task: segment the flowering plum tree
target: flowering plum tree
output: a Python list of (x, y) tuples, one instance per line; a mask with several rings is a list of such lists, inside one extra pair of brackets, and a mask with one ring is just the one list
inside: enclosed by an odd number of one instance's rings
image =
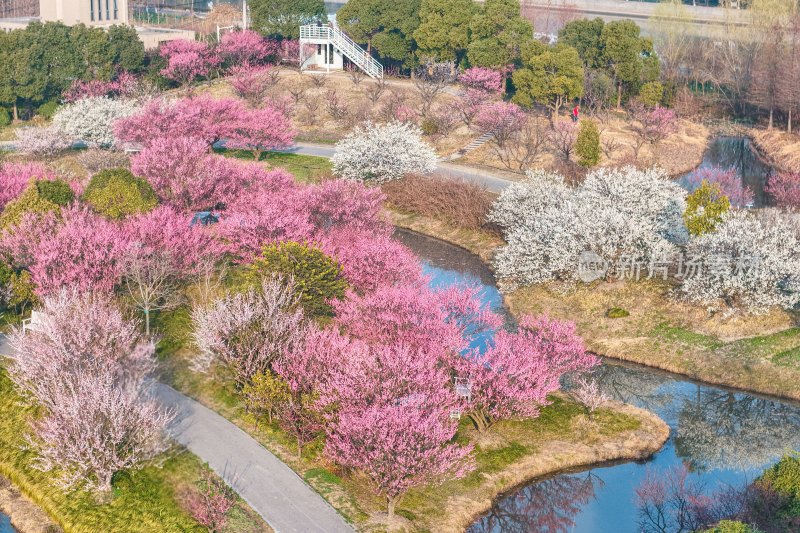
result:
[(783, 173), (779, 172), (769, 177), (766, 190), (772, 196), (779, 207), (790, 208), (797, 208), (800, 204), (800, 173)]
[(377, 234), (388, 235), (392, 230), (391, 226), (381, 213), (385, 196), (380, 188), (369, 188), (361, 183), (344, 180), (327, 180), (318, 185), (306, 188), (305, 206), (316, 229), (321, 234), (327, 231), (345, 227), (357, 230), (362, 230)]
[(523, 110), (515, 104), (506, 102), (493, 102), (484, 104), (480, 107), (474, 119), (474, 123), (479, 132), (484, 133), (492, 133), (494, 141), (498, 146), (502, 147), (513, 135), (524, 127), (527, 117)]
[(25, 189), (29, 182), (33, 179), (44, 179), (46, 180), (55, 179), (55, 174), (40, 163), (14, 163), (8, 162), (0, 164), (0, 211), (10, 201), (16, 199)]
[(73, 141), (60, 130), (52, 126), (47, 127), (28, 127), (17, 129), (15, 132), (17, 139), (15, 143), (15, 148), (21, 153), (37, 157), (47, 158), (56, 156), (64, 152), (72, 146)]
[(458, 82), (470, 89), (476, 89), (486, 93), (499, 94), (503, 89), (503, 76), (501, 72), (485, 67), (474, 67), (465, 70), (458, 76)]
[(248, 30), (225, 33), (216, 49), (224, 64), (231, 66), (247, 65), (246, 66), (262, 64), (277, 56), (279, 51), (279, 44), (275, 41), (264, 39), (258, 32)]
[(234, 489), (227, 485), (223, 480), (207, 470), (203, 472), (200, 484), (199, 491), (190, 493), (187, 498), (186, 505), (188, 512), (195, 520), (208, 529), (209, 533), (216, 533), (225, 527), (228, 522), (228, 513), (236, 505), (237, 495)]
[(115, 145), (114, 125), (117, 120), (130, 116), (137, 112), (138, 106), (133, 101), (120, 99), (111, 99), (107, 97), (91, 97), (81, 99), (73, 103), (63, 105), (57, 111), (53, 118), (53, 127), (69, 138), (85, 142), (89, 146), (109, 148)]
[[(682, 282), (680, 289), (687, 300), (714, 308), (731, 308), (754, 312), (763, 311), (772, 307), (792, 309), (800, 300), (800, 265), (798, 224), (791, 215), (774, 212), (753, 214), (745, 212), (735, 212), (729, 214), (714, 232), (701, 235), (691, 240), (686, 247), (686, 255), (702, 265), (696, 275), (688, 276)], [(759, 235), (755, 241), (753, 235)]]
[(513, 418), (528, 418), (538, 416), (539, 407), (548, 403), (547, 396), (560, 388), (560, 380), (563, 374), (575, 371), (584, 371), (599, 364), (599, 360), (586, 352), (584, 343), (577, 334), (573, 323), (555, 321), (544, 316), (538, 317), (524, 316), (520, 321), (520, 328), (517, 334), (502, 330), (496, 332), (491, 346), (483, 353), (476, 351), (455, 361), (456, 374), (471, 384), (470, 397), (467, 403), (467, 410), (479, 431), (483, 432), (498, 419)]
[(126, 98), (133, 97), (140, 83), (134, 75), (125, 71), (121, 71), (113, 81), (106, 81), (95, 79), (87, 81), (78, 79), (74, 80), (68, 89), (62, 93), (62, 100), (67, 103), (71, 103), (83, 98), (100, 97), (119, 97)]
[(230, 133), (226, 143), (226, 147), (244, 149), (252, 152), (254, 161), (259, 161), (264, 150), (282, 149), (291, 146), (295, 134), (290, 120), (282, 113), (270, 105), (262, 109), (252, 110), (243, 114)]
[(570, 391), (574, 398), (587, 409), (590, 418), (595, 410), (607, 402), (610, 398), (601, 388), (597, 379), (584, 376), (580, 376), (575, 381), (575, 387)]
[(263, 280), (261, 287), (251, 289), (244, 293), (230, 294), (214, 303), (208, 308), (193, 309), (194, 339), (202, 351), (196, 360), (196, 367), (202, 370), (208, 368), (215, 360), (232, 373), (238, 385), (243, 387), (255, 375), (269, 370), (273, 361), (303, 339), (305, 327), (303, 313), (292, 285), (277, 279)]
[[(654, 169), (643, 171), (629, 167), (622, 169), (599, 169), (590, 173), (582, 185), (576, 188), (567, 187), (560, 176), (542, 171), (530, 172), (526, 181), (514, 184), (503, 190), (488, 218), (503, 227), (507, 244), (495, 258), (498, 275), (510, 284), (531, 284), (557, 279), (578, 279), (578, 260), (581, 253), (591, 250), (610, 265), (625, 257), (647, 264), (653, 259), (667, 256), (677, 252), (677, 245), (687, 242), (688, 234), (682, 218), (685, 208), (685, 190), (667, 178), (663, 171)], [(609, 269), (604, 275), (613, 274)]]
[(427, 174), (435, 169), (437, 158), (435, 151), (421, 138), (421, 130), (412, 124), (394, 122), (386, 125), (377, 125), (370, 123), (357, 127), (336, 145), (336, 152), (332, 159), (334, 173), (349, 180), (379, 183), (398, 179), (409, 173)]
[(144, 380), (155, 367), (154, 344), (141, 340), (136, 323), (127, 321), (107, 297), (62, 290), (44, 300), (42, 324), (37, 330), (24, 333), (19, 328), (12, 333), (11, 342), (19, 356), (11, 369), (12, 379), (35, 401), (45, 409), (44, 416), (34, 422), (30, 441), (38, 452), (37, 466), (45, 470), (55, 470), (63, 487), (84, 487), (101, 491), (110, 491), (112, 477), (117, 471), (133, 468), (165, 449), (162, 430), (171, 417), (144, 393)]
[(676, 132), (678, 127), (678, 121), (677, 116), (674, 110), (658, 106), (651, 109), (639, 106), (633, 109), (633, 117), (636, 122), (633, 127), (634, 131), (642, 141), (652, 144), (658, 144), (670, 135)]
[(737, 175), (735, 169), (732, 168), (725, 170), (718, 167), (702, 167), (697, 169), (685, 178), (686, 185), (690, 192), (697, 190), (704, 181), (709, 183), (718, 185), (723, 195), (727, 197), (732, 207), (744, 207), (752, 204), (754, 197), (753, 191), (749, 187), (745, 185), (741, 177)]
[(475, 89), (468, 89), (460, 94), (459, 98), (455, 104), (454, 109), (463, 123), (467, 126), (471, 126), (475, 117), (481, 109), (490, 99), (489, 94), (481, 90)]
[(51, 238), (42, 239), (33, 250), (33, 262), (29, 267), (33, 279), (38, 286), (37, 292), (41, 295), (49, 294), (63, 287), (73, 286), (85, 291), (89, 290), (110, 292), (118, 282), (122, 273), (122, 259), (126, 246), (117, 225), (95, 214), (83, 207), (76, 206), (62, 210), (63, 224), (57, 227)]
[(116, 123), (114, 130), (118, 142), (134, 143), (145, 147), (152, 142), (164, 138), (189, 137), (201, 139), (209, 146), (229, 135), (240, 119), (248, 110), (240, 100), (231, 98), (217, 99), (207, 95), (200, 95), (171, 102), (161, 99), (152, 100), (136, 113)]
[(348, 410), (340, 413), (338, 422), (329, 429), (325, 448), (326, 454), (341, 465), (361, 470), (372, 481), (376, 491), (387, 498), (389, 521), (393, 521), (396, 506), (409, 489), (443, 480), (462, 477), (475, 467), (471, 458), (472, 446), (461, 446), (450, 443), (458, 426), (441, 410), (431, 410), (410, 402), (396, 405), (374, 405), (362, 410)]
[(167, 62), (167, 66), (160, 71), (161, 75), (176, 82), (182, 86), (187, 84), (200, 77), (207, 77), (213, 69), (220, 64), (220, 57), (205, 42), (179, 39), (160, 44), (159, 53)]

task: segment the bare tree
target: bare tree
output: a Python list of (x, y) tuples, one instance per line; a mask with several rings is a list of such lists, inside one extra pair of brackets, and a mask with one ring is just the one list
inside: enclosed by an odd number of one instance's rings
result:
[(341, 102), (335, 89), (332, 89), (327, 91), (325, 100), (328, 113), (335, 120), (341, 120), (347, 114), (347, 107)]
[(380, 79), (370, 83), (364, 90), (364, 92), (369, 101), (374, 105), (377, 103), (386, 90), (387, 87), (387, 83), (385, 79)]
[(455, 66), (453, 62), (436, 62), (429, 60), (417, 69), (414, 81), (414, 86), (422, 101), (422, 113), (427, 114), (436, 98), (447, 86), (455, 81)]
[(322, 88), (326, 85), (327, 81), (327, 77), (323, 74), (311, 74), (310, 78), (314, 87), (318, 89)]
[(346, 68), (348, 76), (355, 86), (359, 86), (361, 82), (365, 79), (366, 73), (358, 67), (351, 64)]
[(562, 156), (564, 160), (569, 161), (575, 145), (577, 134), (577, 129), (574, 123), (565, 121), (558, 121), (554, 126), (550, 132), (549, 138), (551, 146)]
[(548, 137), (544, 130), (536, 119), (530, 118), (523, 127), (519, 130), (506, 142), (502, 146), (493, 141), (492, 150), (495, 155), (507, 169), (524, 171), (533, 167), (545, 150), (547, 146)]
[(601, 131), (601, 148), (606, 158), (610, 160), (612, 159), (614, 153), (621, 147), (621, 143), (617, 139), (612, 136), (608, 135), (603, 135)]
[(291, 86), (287, 88), (287, 92), (291, 95), (292, 100), (295, 106), (301, 103), (305, 97), (308, 89), (308, 87), (304, 82), (300, 82)]
[(146, 336), (150, 334), (150, 318), (153, 311), (168, 309), (175, 307), (179, 302), (178, 296), (180, 287), (179, 276), (169, 252), (158, 252), (140, 253), (140, 249), (135, 248), (124, 257), (124, 269), (123, 284), (126, 293), (133, 303), (135, 307), (143, 312), (144, 316)]

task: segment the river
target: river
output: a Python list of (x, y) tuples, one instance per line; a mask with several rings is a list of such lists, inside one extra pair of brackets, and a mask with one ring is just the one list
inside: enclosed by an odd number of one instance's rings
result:
[[(606, 359), (598, 375), (603, 389), (615, 399), (651, 410), (668, 423), (671, 429), (670, 438), (663, 448), (647, 461), (598, 466), (534, 481), (498, 498), (489, 513), (479, 518), (469, 529), (469, 533), (529, 532), (566, 533), (636, 533), (640, 531), (635, 491), (649, 470), (659, 473), (675, 465), (687, 465), (690, 478), (702, 482), (709, 492), (728, 485), (739, 486), (751, 480), (790, 449), (800, 449), (800, 404), (759, 397), (688, 380), (679, 376), (646, 367)], [(495, 310), (504, 311), (502, 298), (495, 285), (492, 273), (479, 258), (460, 248), (438, 240), (399, 229), (395, 236), (415, 251), (420, 257), (433, 286), (461, 283), (480, 284), (482, 299)]]

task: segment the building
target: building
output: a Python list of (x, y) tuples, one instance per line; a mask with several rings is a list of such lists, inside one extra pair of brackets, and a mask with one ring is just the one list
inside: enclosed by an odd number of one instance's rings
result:
[[(32, 21), (53, 22), (59, 21), (67, 25), (84, 24), (88, 26), (105, 26), (130, 23), (130, 13), (128, 0), (37, 0), (10, 0), (8, 3), (4, 2), (0, 8), (0, 30), (8, 31), (24, 28)], [(179, 39), (187, 39), (194, 40), (195, 36), (194, 32), (187, 30), (137, 26), (136, 30), (146, 49), (154, 48), (163, 42)]]
[(300, 70), (313, 70), (322, 71), (341, 70), (347, 67), (359, 68), (372, 78), (379, 79), (383, 77), (383, 66), (362, 48), (334, 23), (300, 26)]

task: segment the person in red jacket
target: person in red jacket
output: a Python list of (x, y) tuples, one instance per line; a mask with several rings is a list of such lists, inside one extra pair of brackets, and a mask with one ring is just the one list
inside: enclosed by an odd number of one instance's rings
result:
[(579, 119), (580, 105), (576, 105), (572, 110), (572, 114), (571, 114), (573, 122), (578, 122)]

